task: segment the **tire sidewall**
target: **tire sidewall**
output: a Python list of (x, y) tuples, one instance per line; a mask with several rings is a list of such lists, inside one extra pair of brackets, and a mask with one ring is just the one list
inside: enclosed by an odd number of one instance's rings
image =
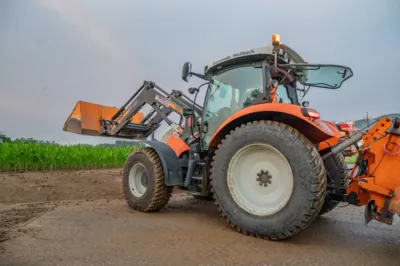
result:
[[(145, 209), (151, 201), (154, 192), (155, 186), (155, 181), (152, 177), (154, 176), (154, 167), (152, 163), (144, 152), (138, 151), (128, 158), (125, 165), (123, 173), (123, 188), (126, 200), (133, 206)], [(133, 166), (139, 163), (141, 163), (145, 168), (148, 177), (147, 188), (144, 194), (140, 197), (134, 196), (131, 190), (129, 183), (129, 174)]]
[[(216, 154), (215, 159), (216, 163), (213, 170), (213, 186), (219, 202), (225, 210), (231, 210), (226, 214), (233, 223), (244, 229), (253, 228), (260, 234), (270, 234), (276, 232), (281, 232), (287, 230), (289, 225), (296, 224), (303, 216), (308, 215), (313, 205), (312, 202), (311, 187), (310, 182), (317, 179), (316, 173), (309, 173), (310, 167), (306, 166), (311, 157), (315, 157), (318, 152), (313, 145), (304, 145), (305, 138), (296, 137), (293, 130), (286, 129), (277, 123), (268, 124), (262, 123), (245, 125), (235, 130), (224, 140)], [(293, 190), (290, 198), (284, 207), (277, 212), (267, 216), (259, 216), (251, 214), (241, 208), (234, 200), (229, 190), (226, 177), (227, 177), (229, 164), (235, 153), (245, 146), (256, 143), (264, 143), (270, 145), (280, 151), (286, 158), (292, 168), (293, 178)], [(244, 177), (248, 178), (250, 182), (256, 182), (254, 177)], [(281, 141), (285, 139), (289, 141)]]

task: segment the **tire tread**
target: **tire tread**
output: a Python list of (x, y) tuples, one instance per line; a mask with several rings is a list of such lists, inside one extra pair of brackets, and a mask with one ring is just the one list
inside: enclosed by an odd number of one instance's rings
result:
[(213, 193), (215, 203), (221, 215), (230, 225), (234, 229), (242, 234), (264, 239), (269, 240), (278, 240), (286, 238), (297, 233), (307, 227), (314, 219), (320, 211), (326, 194), (326, 181), (323, 161), (313, 145), (297, 130), (280, 122), (265, 120), (258, 121), (254, 121), (243, 124), (230, 131), (222, 140), (216, 151), (212, 162), (210, 180), (212, 190), (215, 191), (214, 187), (215, 171), (218, 166), (218, 159), (217, 158), (220, 152), (220, 149), (226, 141), (234, 139), (238, 130), (257, 125), (263, 124), (268, 126), (272, 126), (278, 130), (282, 134), (286, 131), (292, 134), (285, 134), (285, 136), (289, 135), (293, 137), (287, 141), (299, 143), (303, 148), (307, 149), (311, 159), (310, 161), (305, 163), (306, 164), (312, 165), (313, 171), (318, 173), (317, 178), (310, 186), (312, 197), (307, 199), (310, 205), (304, 212), (301, 218), (295, 223), (288, 227), (285, 231), (278, 233), (272, 233), (268, 235), (261, 235), (257, 233), (246, 230), (233, 223), (226, 211), (221, 207), (221, 203), (216, 194), (217, 193)]
[[(142, 212), (155, 212), (165, 207), (171, 197), (173, 188), (165, 186), (164, 170), (160, 159), (158, 155), (154, 149), (150, 147), (142, 147), (132, 152), (129, 156), (127, 161), (134, 156), (143, 155), (147, 157), (153, 166), (154, 176), (152, 177), (154, 180), (154, 190), (149, 201), (145, 207), (130, 200), (125, 192), (125, 198), (130, 208)], [(128, 184), (125, 182), (123, 183), (124, 191), (129, 190)], [(129, 170), (125, 167), (124, 172)]]
[[(340, 179), (340, 188), (346, 188), (348, 184), (349, 179), (348, 178), (347, 173), (348, 172), (343, 169), (347, 169), (347, 164), (345, 161), (345, 157), (340, 153), (335, 155), (334, 154), (331, 158), (334, 160), (329, 160), (328, 163), (331, 164), (326, 166), (333, 167), (334, 167), (334, 174), (338, 176)], [(322, 215), (327, 213), (333, 210), (340, 202), (336, 201), (332, 201), (328, 199), (328, 194), (325, 199), (319, 215)]]

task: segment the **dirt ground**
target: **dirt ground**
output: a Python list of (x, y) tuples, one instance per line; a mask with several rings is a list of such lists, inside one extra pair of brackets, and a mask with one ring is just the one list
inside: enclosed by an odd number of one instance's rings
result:
[(136, 212), (128, 208), (122, 196), (120, 170), (103, 170), (95, 171), (0, 174), (0, 265), (254, 265), (400, 265), (400, 217), (396, 217), (394, 225), (388, 226), (373, 221), (366, 227), (363, 222), (363, 208), (351, 207), (338, 208), (330, 213), (319, 218), (306, 230), (291, 239), (280, 242), (267, 241), (242, 235), (232, 230), (220, 216), (212, 202), (204, 202), (195, 200), (181, 191), (176, 191), (166, 209), (158, 213), (147, 214)]

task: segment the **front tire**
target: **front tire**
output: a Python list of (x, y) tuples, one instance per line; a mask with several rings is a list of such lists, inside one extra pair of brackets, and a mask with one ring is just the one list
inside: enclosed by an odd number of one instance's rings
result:
[(164, 170), (159, 157), (153, 148), (145, 147), (137, 150), (132, 153), (127, 160), (123, 172), (123, 191), (127, 202), (130, 208), (142, 212), (155, 212), (160, 210), (165, 207), (171, 197), (172, 187), (167, 187), (164, 178)]
[(234, 130), (223, 139), (213, 159), (211, 174), (211, 182), (215, 202), (222, 216), (230, 223), (231, 227), (244, 234), (275, 240), (287, 238), (306, 228), (318, 215), (324, 201), (326, 190), (325, 170), (322, 159), (313, 144), (295, 129), (285, 124), (269, 121), (256, 121), (242, 125)]

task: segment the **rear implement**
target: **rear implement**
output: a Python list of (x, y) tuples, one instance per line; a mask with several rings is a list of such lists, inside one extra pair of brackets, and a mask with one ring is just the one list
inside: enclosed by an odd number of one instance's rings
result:
[(336, 194), (330, 195), (338, 200), (359, 206), (366, 206), (365, 213), (365, 220), (367, 224), (373, 219), (391, 225), (395, 212), (400, 216), (399, 202), (400, 200), (400, 175), (396, 169), (400, 164), (400, 119), (396, 118), (384, 117), (377, 121), (367, 128), (358, 132), (348, 139), (334, 147), (330, 153), (326, 154), (323, 158), (327, 158), (342, 151), (362, 139), (364, 148), (360, 150), (357, 160), (353, 167), (349, 177), (350, 183), (346, 190)]

